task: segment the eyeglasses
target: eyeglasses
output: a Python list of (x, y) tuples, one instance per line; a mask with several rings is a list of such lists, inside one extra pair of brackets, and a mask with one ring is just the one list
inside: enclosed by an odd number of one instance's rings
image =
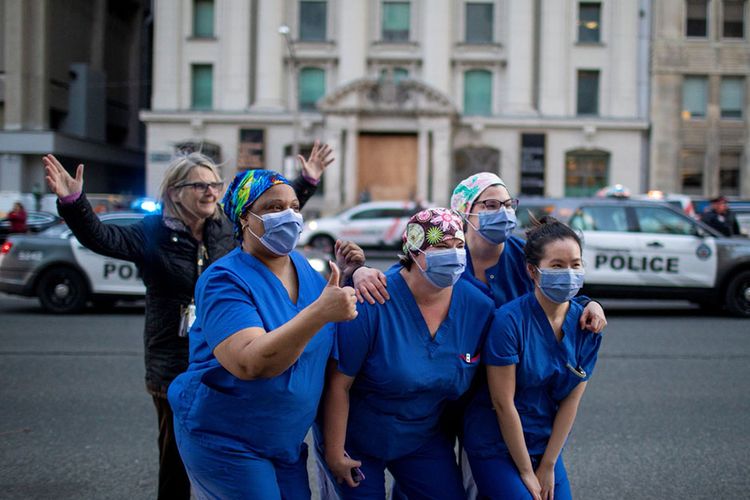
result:
[(210, 183), (200, 182), (193, 182), (191, 183), (185, 183), (175, 186), (178, 188), (191, 187), (193, 190), (198, 191), (205, 193), (210, 189), (214, 191), (218, 192), (222, 190), (224, 186), (224, 182), (214, 182)]
[(488, 199), (475, 202), (475, 205), (483, 206), (485, 210), (490, 211), (496, 211), (502, 208), (516, 210), (520, 200), (511, 198), (503, 201), (496, 199)]

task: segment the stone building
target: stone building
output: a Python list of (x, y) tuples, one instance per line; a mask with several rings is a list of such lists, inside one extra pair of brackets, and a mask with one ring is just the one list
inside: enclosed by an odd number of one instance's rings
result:
[(148, 107), (149, 13), (150, 1), (140, 0), (0, 0), (0, 190), (17, 192), (46, 191), (41, 156), (52, 152), (73, 169), (79, 163), (86, 164), (86, 188), (88, 192), (142, 193), (144, 184), (144, 136), (138, 114), (139, 109)]
[(718, 194), (750, 196), (750, 135), (748, 131), (748, 77), (750, 73), (750, 44), (747, 31), (748, 7), (746, 0), (654, 0), (651, 114), (652, 127), (650, 161), (650, 184), (652, 188), (695, 195), (714, 196)]
[(317, 1), (279, 0), (161, 0), (155, 3), (153, 92), (151, 109), (140, 114), (147, 126), (147, 192), (154, 195), (172, 155), (184, 149), (200, 149), (221, 161), (227, 179), (239, 168), (264, 167), (292, 172), (294, 151), (307, 152), (316, 137), (333, 145), (337, 157), (310, 207), (327, 213), (354, 204), (365, 191), (374, 199), (423, 199), (446, 205), (455, 182), (475, 171), (490, 170), (501, 174), (514, 194), (561, 196), (591, 194), (607, 184), (622, 183), (636, 190), (647, 188), (650, 1), (498, 0), (339, 0)]

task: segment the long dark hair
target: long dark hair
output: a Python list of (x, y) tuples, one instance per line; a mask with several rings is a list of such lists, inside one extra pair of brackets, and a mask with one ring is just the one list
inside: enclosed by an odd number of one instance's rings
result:
[(537, 267), (544, 256), (546, 246), (550, 243), (558, 240), (571, 239), (575, 241), (580, 249), (582, 249), (582, 244), (579, 235), (565, 224), (550, 216), (546, 215), (537, 220), (531, 213), (530, 218), (532, 227), (526, 231), (526, 243), (524, 247), (524, 253), (526, 261)]

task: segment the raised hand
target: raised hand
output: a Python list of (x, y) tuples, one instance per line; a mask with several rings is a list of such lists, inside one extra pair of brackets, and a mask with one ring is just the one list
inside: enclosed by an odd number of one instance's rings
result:
[(329, 261), (331, 272), (328, 283), (316, 301), (319, 311), (323, 318), (328, 322), (338, 322), (347, 321), (355, 318), (357, 314), (356, 306), (357, 302), (355, 293), (353, 287), (340, 287), (339, 282), (341, 274), (338, 266), (334, 262)]
[(363, 250), (356, 243), (349, 241), (336, 240), (334, 250), (337, 264), (341, 270), (344, 282), (351, 277), (353, 273), (365, 263), (365, 255)]
[(298, 159), (306, 176), (316, 180), (319, 180), (325, 170), (334, 160), (332, 148), (326, 144), (321, 145), (317, 139), (310, 154), (310, 155), (306, 161), (302, 155), (298, 155)]
[(83, 180), (84, 164), (78, 164), (75, 179), (70, 175), (56, 158), (51, 153), (42, 158), (45, 169), (45, 179), (50, 190), (58, 196), (58, 198), (62, 198), (71, 194), (82, 192), (83, 186)]

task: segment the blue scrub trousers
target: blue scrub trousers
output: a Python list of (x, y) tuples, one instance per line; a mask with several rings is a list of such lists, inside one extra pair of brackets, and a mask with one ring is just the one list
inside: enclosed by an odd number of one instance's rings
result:
[[(519, 472), (511, 456), (507, 454), (500, 457), (480, 458), (469, 456), (471, 469), (479, 491), (479, 498), (488, 499), (526, 500), (533, 498), (521, 479)], [(572, 500), (569, 482), (561, 455), (557, 461), (554, 468), (555, 478), (555, 487), (554, 496), (555, 500)], [(536, 468), (541, 460), (541, 455), (531, 456), (532, 467)]]
[(307, 445), (303, 443), (302, 454), (294, 464), (287, 464), (261, 457), (249, 451), (224, 449), (205, 445), (198, 439), (181, 429), (179, 423), (175, 422), (177, 443), (191, 483), (193, 494), (197, 500), (216, 499), (245, 499), (284, 500), (310, 499), (311, 495), (306, 465), (307, 459)]
[(437, 436), (414, 452), (400, 458), (388, 461), (365, 455), (353, 449), (347, 450), (352, 457), (362, 462), (361, 469), (366, 479), (360, 483), (358, 487), (352, 488), (345, 484), (339, 485), (342, 500), (373, 499), (382, 500), (385, 496), (385, 469), (387, 468), (398, 483), (400, 489), (409, 500), (430, 499), (464, 499), (464, 492), (460, 471), (458, 467), (452, 445), (442, 436)]

